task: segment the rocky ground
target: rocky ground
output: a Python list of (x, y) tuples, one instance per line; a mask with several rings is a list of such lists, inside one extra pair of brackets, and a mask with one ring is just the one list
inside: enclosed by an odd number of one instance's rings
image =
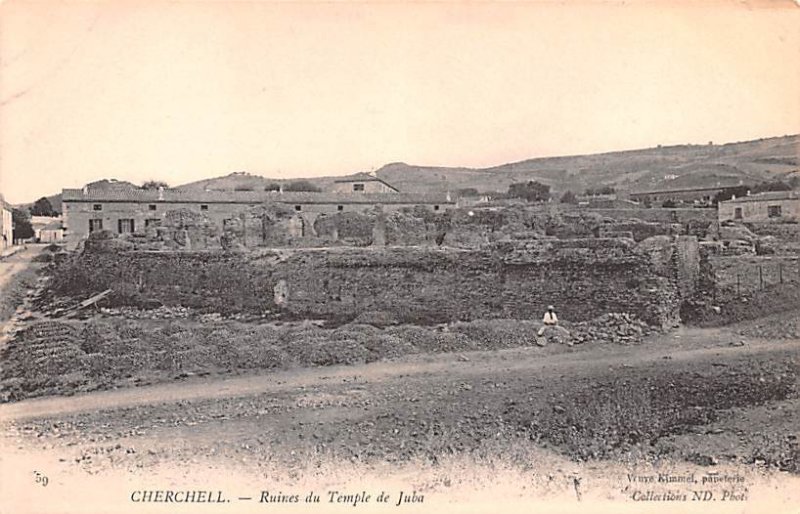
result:
[(529, 348), (430, 355), (411, 355), (389, 362), (295, 370), (211, 380), (197, 376), (173, 383), (57, 399), (47, 398), (2, 405), (3, 447), (11, 450), (10, 457), (28, 455), (47, 456), (48, 473), (69, 483), (70, 476), (119, 477), (148, 484), (154, 472), (191, 482), (213, 474), (293, 490), (313, 484), (352, 484), (379, 478), (445, 501), (458, 491), (494, 490), (499, 475), (526, 485), (514, 493), (518, 501), (552, 498), (600, 497), (624, 502), (631, 499), (624, 480), (628, 470), (686, 470), (697, 474), (734, 473), (744, 477), (753, 492), (772, 485), (786, 499), (798, 469), (797, 341), (750, 340), (740, 347), (737, 334), (688, 330), (652, 339), (637, 347), (601, 346)]
[[(483, 511), (515, 507), (568, 511), (610, 500), (634, 507), (659, 503), (682, 511), (697, 491), (710, 491), (715, 500), (753, 508), (769, 503), (772, 512), (790, 512), (800, 499), (798, 361), (800, 342), (796, 337), (797, 309), (721, 328), (681, 328), (665, 333), (651, 329), (626, 313), (612, 313), (590, 322), (569, 324), (577, 344), (534, 345), (538, 322), (491, 320), (426, 327), (353, 324), (329, 329), (311, 322), (279, 324), (194, 316), (192, 312), (123, 313), (97, 311), (84, 320), (44, 320), (24, 311), (15, 322), (16, 338), (4, 344), (2, 375), (6, 403), (0, 405), (0, 497), (8, 511), (76, 512), (139, 511), (175, 512), (176, 505), (132, 505), (131, 493), (142, 489), (205, 488), (220, 490), (232, 505), (202, 508), (221, 512), (262, 510), (262, 492), (288, 496), (317, 491), (331, 512), (353, 508), (349, 503), (325, 502), (328, 492), (389, 491), (396, 502), (402, 490), (411, 501), (403, 509)], [(691, 481), (642, 484), (649, 477), (692, 477)], [(177, 511), (195, 512), (184, 504)]]
[(414, 325), (380, 326), (354, 323), (327, 329), (322, 322), (243, 322), (206, 314), (198, 314), (189, 309), (168, 309), (162, 307), (154, 310), (102, 309), (87, 313), (87, 319), (50, 319), (30, 314), (24, 322), (18, 323), (15, 334), (0, 351), (4, 365), (0, 371), (0, 401), (14, 401), (44, 395), (66, 395), (84, 392), (167, 382), (192, 376), (221, 375), (340, 364), (361, 364), (395, 359), (404, 355), (483, 350), (495, 350), (544, 344), (548, 341), (573, 345), (640, 344), (646, 335), (658, 332), (629, 314), (611, 313), (586, 322), (565, 324), (573, 333), (565, 337), (559, 331), (537, 338), (538, 322), (508, 319), (480, 320), (423, 327)]

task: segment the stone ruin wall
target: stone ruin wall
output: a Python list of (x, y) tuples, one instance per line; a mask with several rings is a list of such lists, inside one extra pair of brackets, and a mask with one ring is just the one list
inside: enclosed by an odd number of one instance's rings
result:
[(502, 241), (477, 249), (425, 247), (353, 248), (266, 250), (250, 253), (198, 252), (84, 252), (64, 264), (69, 268), (56, 276), (53, 286), (55, 292), (81, 296), (113, 288), (112, 302), (117, 305), (182, 305), (210, 312), (263, 314), (266, 310), (279, 317), (349, 321), (366, 312), (385, 312), (399, 322), (423, 324), (483, 318), (539, 319), (548, 304), (554, 304), (564, 320), (583, 321), (608, 312), (629, 312), (654, 325), (666, 327), (676, 323), (681, 303), (693, 292), (691, 284), (697, 268), (697, 239), (661, 236), (638, 244), (628, 239), (542, 240)]
[(263, 204), (230, 214), (221, 224), (213, 221), (206, 214), (185, 210), (168, 211), (161, 226), (148, 228), (142, 232), (118, 237), (109, 233), (109, 237), (118, 239), (117, 248), (127, 245), (130, 249), (151, 250), (215, 250), (238, 251), (247, 249), (349, 246), (443, 246), (461, 248), (477, 248), (504, 240), (527, 239), (627, 238), (639, 242), (654, 236), (688, 234), (703, 238), (707, 235), (709, 224), (701, 220), (708, 215), (704, 209), (687, 210), (643, 209), (636, 210), (570, 209), (519, 205), (502, 208), (462, 208), (435, 213), (423, 208), (407, 208), (397, 211), (385, 212), (376, 207), (359, 212), (345, 212), (329, 214), (299, 213), (282, 204)]

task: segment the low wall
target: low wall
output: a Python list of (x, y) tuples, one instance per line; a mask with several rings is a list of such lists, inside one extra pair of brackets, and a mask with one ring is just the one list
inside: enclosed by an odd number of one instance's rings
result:
[(717, 213), (716, 209), (708, 208), (673, 208), (616, 209), (586, 208), (581, 211), (595, 213), (610, 218), (618, 220), (637, 219), (650, 222), (671, 223), (678, 223), (685, 224), (691, 222), (702, 222), (709, 223), (717, 221)]
[(54, 272), (52, 294), (83, 298), (109, 288), (115, 290), (109, 301), (117, 305), (180, 305), (210, 312), (263, 314), (268, 312), (286, 318), (321, 318), (347, 322), (368, 311), (386, 312), (401, 322), (421, 324), (484, 318), (539, 319), (548, 304), (555, 304), (561, 317), (579, 322), (609, 312), (629, 312), (656, 326), (669, 326), (677, 321), (681, 302), (694, 292), (689, 277), (696, 276), (697, 263), (688, 249), (697, 244), (694, 238), (679, 239), (662, 236), (636, 244), (628, 239), (536, 240), (499, 242), (480, 249), (386, 247), (271, 250), (252, 253), (186, 252), (85, 252), (64, 263)]
[(759, 236), (773, 236), (783, 241), (796, 242), (800, 242), (800, 223), (783, 223), (765, 222), (763, 223), (745, 223), (744, 225), (755, 234)]

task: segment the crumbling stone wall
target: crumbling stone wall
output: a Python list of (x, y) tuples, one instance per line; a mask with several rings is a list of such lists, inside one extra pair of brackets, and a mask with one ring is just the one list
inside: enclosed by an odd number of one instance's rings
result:
[(320, 240), (327, 244), (335, 243), (343, 245), (362, 246), (369, 246), (373, 239), (373, 228), (376, 222), (375, 214), (351, 212), (329, 214), (322, 214), (317, 217), (314, 223), (314, 229)]
[(547, 213), (527, 209), (523, 206), (510, 206), (501, 208), (460, 209), (449, 211), (446, 225), (443, 228), (442, 245), (460, 248), (475, 248), (508, 238), (514, 233), (535, 232), (544, 235), (548, 217)]
[(786, 241), (800, 242), (800, 223), (779, 223), (763, 222), (761, 223), (745, 223), (745, 225), (754, 233), (760, 236), (765, 236), (770, 235)]
[[(211, 220), (205, 214), (183, 209), (168, 212), (161, 227), (150, 226), (145, 233), (125, 236), (138, 249), (220, 250), (237, 251), (262, 247), (387, 246), (446, 246), (458, 248), (477, 248), (500, 241), (516, 239), (523, 233), (525, 239), (558, 239), (631, 237), (638, 242), (656, 235), (687, 233), (688, 226), (674, 222), (680, 218), (672, 209), (669, 221), (651, 222), (627, 218), (622, 220), (600, 215), (601, 210), (568, 209), (523, 205), (450, 209), (438, 213), (418, 206), (385, 212), (378, 208), (357, 212), (315, 213), (313, 217), (282, 204), (265, 203), (235, 212), (220, 220)], [(632, 216), (640, 210), (623, 211)]]
[(222, 250), (232, 251), (261, 246), (303, 246), (312, 241), (313, 232), (306, 232), (306, 222), (287, 206), (276, 203), (266, 203), (233, 213), (219, 223), (203, 213), (185, 209), (177, 209), (166, 212), (163, 221), (160, 225), (151, 224), (141, 233), (124, 235), (120, 238), (131, 242), (137, 249), (148, 250)]
[(756, 250), (758, 254), (769, 254), (800, 255), (800, 224), (794, 223), (766, 223), (747, 223), (746, 225), (758, 238)]
[(717, 220), (717, 213), (716, 209), (704, 208), (673, 208), (675, 209), (661, 208), (629, 209), (603, 209), (586, 208), (580, 210), (584, 212), (592, 212), (604, 217), (620, 220), (638, 219), (643, 221), (659, 223), (675, 223), (686, 224), (690, 222), (698, 222), (709, 223)]
[(188, 250), (195, 250), (209, 248), (219, 248), (220, 228), (206, 216), (188, 209), (179, 209), (166, 212), (162, 225), (158, 227), (147, 227), (146, 234), (149, 240), (163, 241), (168, 248), (180, 248)]
[(507, 240), (477, 249), (460, 249), (439, 247), (341, 248), (262, 251), (250, 254), (208, 253), (121, 252), (116, 254), (87, 252), (62, 265), (53, 280), (53, 293), (83, 297), (110, 287), (115, 291), (111, 301), (121, 305), (181, 305), (212, 312), (261, 314), (270, 310), (275, 315), (293, 318), (323, 318), (348, 321), (365, 312), (386, 312), (401, 322), (429, 323), (487, 318), (539, 319), (548, 303), (556, 305), (562, 318), (579, 321), (611, 312), (629, 312), (654, 325), (669, 326), (677, 320), (680, 304), (691, 291), (682, 285), (676, 262), (692, 262), (673, 238), (663, 237), (637, 244), (629, 239), (541, 240)]
[(682, 298), (689, 298), (695, 295), (699, 291), (700, 283), (701, 255), (699, 242), (697, 238), (693, 236), (677, 236), (674, 241), (673, 265), (675, 270), (675, 276), (680, 293)]
[(642, 241), (648, 238), (660, 235), (681, 234), (682, 228), (680, 224), (660, 223), (653, 223), (641, 221), (623, 221), (599, 226), (598, 237), (620, 237), (618, 233), (630, 233), (632, 238), (636, 241)]

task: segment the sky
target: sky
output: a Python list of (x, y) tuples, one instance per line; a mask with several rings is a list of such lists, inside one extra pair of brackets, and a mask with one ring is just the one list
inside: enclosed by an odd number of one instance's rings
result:
[(14, 204), (107, 177), (130, 181), (163, 180), (172, 185), (243, 171), (278, 178), (338, 175), (371, 170), (393, 161), (424, 165), (484, 167), (536, 157), (590, 153), (674, 144), (740, 141), (800, 132), (800, 5), (791, 2), (591, 3), (257, 3), (122, 1), (112, 2), (6, 2), (0, 5), (0, 192)]

